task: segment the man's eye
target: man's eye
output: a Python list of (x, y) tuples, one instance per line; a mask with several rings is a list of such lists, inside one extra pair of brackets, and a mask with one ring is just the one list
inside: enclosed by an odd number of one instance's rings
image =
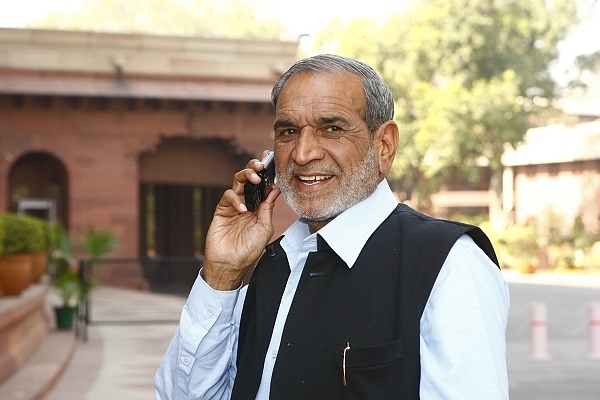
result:
[(277, 132), (277, 136), (291, 136), (296, 134), (297, 132), (297, 130), (296, 129), (288, 128), (289, 129), (284, 129), (280, 130)]
[(331, 132), (338, 132), (342, 130), (340, 127), (336, 126), (329, 126), (324, 129), (325, 132), (333, 133)]

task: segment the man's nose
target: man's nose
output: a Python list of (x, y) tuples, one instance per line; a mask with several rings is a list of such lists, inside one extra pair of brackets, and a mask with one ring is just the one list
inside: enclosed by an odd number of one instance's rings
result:
[(318, 160), (323, 158), (324, 152), (321, 141), (316, 130), (310, 127), (304, 127), (301, 131), (297, 139), (294, 151), (292, 155), (295, 163), (299, 165), (305, 165), (314, 160)]

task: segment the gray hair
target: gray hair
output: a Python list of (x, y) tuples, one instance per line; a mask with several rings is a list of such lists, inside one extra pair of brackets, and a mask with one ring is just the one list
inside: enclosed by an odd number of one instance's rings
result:
[(394, 101), (390, 90), (375, 70), (369, 66), (357, 60), (332, 54), (321, 54), (314, 56), (299, 60), (287, 71), (278, 80), (272, 90), (271, 97), (271, 102), (276, 112), (277, 108), (277, 102), (280, 94), (283, 88), (289, 79), (296, 74), (305, 72), (312, 73), (340, 71), (344, 71), (359, 77), (365, 94), (365, 108), (362, 117), (370, 133), (373, 133), (382, 124), (394, 118)]

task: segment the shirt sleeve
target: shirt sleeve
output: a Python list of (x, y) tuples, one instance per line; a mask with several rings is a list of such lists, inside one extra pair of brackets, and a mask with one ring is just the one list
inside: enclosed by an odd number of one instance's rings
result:
[(500, 270), (466, 234), (455, 243), (439, 273), (422, 316), (420, 325), (421, 333), (420, 342), (421, 370), (420, 399), (473, 400), (485, 399), (489, 400), (508, 399), (508, 383), (506, 363), (506, 349), (505, 334), (510, 302), (508, 286)]
[(201, 271), (192, 288), (182, 312), (180, 321), (154, 379), (157, 400), (229, 399), (236, 371), (237, 342), (241, 310), (245, 297), (247, 287), (232, 291), (215, 291), (203, 280)]

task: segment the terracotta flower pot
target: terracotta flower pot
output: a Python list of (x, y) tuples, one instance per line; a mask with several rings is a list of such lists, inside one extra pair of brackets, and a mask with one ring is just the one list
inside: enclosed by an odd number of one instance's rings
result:
[(1, 291), (4, 296), (16, 296), (20, 295), (22, 291), (28, 287), (31, 282), (31, 267), (32, 263), (30, 254), (13, 254), (9, 255), (0, 256), (0, 287)]
[(48, 254), (47, 251), (42, 251), (31, 255), (32, 261), (32, 265), (31, 282), (34, 283), (38, 282), (42, 277), (46, 271)]

